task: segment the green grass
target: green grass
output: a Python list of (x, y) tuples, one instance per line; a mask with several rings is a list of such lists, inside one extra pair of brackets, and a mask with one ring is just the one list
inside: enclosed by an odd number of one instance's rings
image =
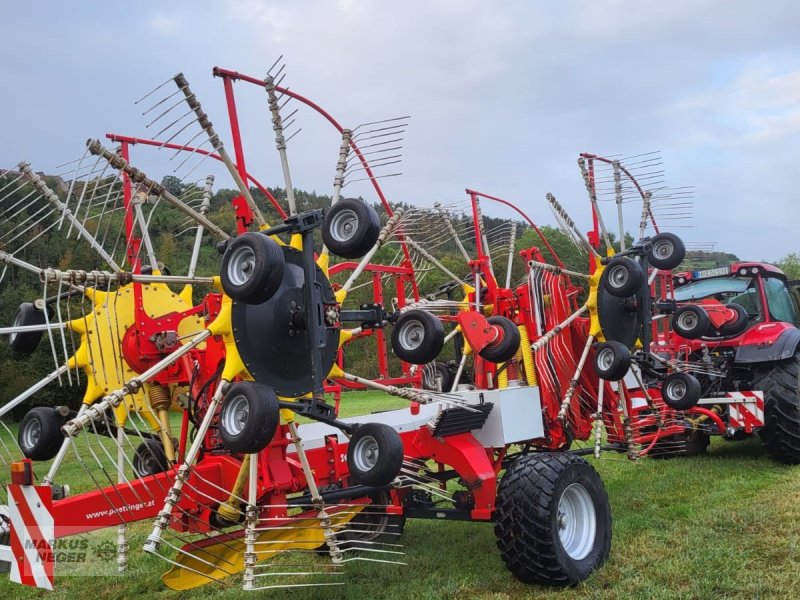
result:
[[(409, 520), (403, 538), (406, 566), (351, 563), (346, 568), (345, 586), (274, 591), (273, 597), (298, 599), (315, 598), (479, 599), (548, 598), (563, 600), (578, 598), (800, 598), (800, 467), (786, 467), (767, 460), (755, 439), (737, 443), (714, 440), (706, 457), (631, 463), (609, 453), (593, 463), (604, 479), (611, 501), (614, 521), (611, 557), (604, 567), (575, 589), (558, 590), (520, 584), (509, 575), (498, 556), (491, 524)], [(75, 598), (90, 593), (93, 599), (192, 597), (217, 600), (253, 597), (239, 589), (240, 581), (235, 578), (224, 584), (214, 584), (183, 595), (166, 589), (159, 579), (167, 565), (138, 551), (148, 525), (133, 526), (131, 568), (128, 575), (102, 578), (60, 577), (50, 598)], [(342, 401), (342, 414), (349, 415), (405, 406), (403, 402), (368, 393), (347, 394)], [(0, 598), (38, 598), (46, 595), (11, 584), (0, 577)], [(64, 481), (85, 476), (77, 469), (64, 472)]]

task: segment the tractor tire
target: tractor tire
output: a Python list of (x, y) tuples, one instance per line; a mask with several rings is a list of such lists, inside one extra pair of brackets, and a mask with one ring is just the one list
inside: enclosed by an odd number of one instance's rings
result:
[(133, 457), (132, 464), (135, 476), (139, 478), (157, 474), (169, 470), (169, 464), (161, 441), (151, 438), (143, 441), (136, 449)]
[(404, 452), (403, 443), (397, 431), (390, 426), (382, 423), (366, 423), (358, 427), (350, 438), (347, 450), (347, 464), (351, 476), (358, 484), (373, 486), (386, 486), (396, 478), (402, 467)]
[(261, 233), (247, 232), (236, 237), (228, 243), (221, 262), (220, 277), (222, 287), (225, 293), (234, 300), (249, 304), (260, 304), (270, 299), (278, 290), (283, 280), (285, 265), (283, 250), (273, 239)]
[(600, 285), (612, 295), (619, 298), (627, 298), (637, 293), (645, 282), (645, 276), (639, 263), (632, 259), (625, 256), (618, 256), (611, 259), (606, 266), (601, 276)]
[(593, 467), (582, 458), (569, 453), (556, 452), (527, 455), (519, 458), (511, 464), (500, 482), (495, 513), (495, 532), (502, 559), (511, 573), (522, 582), (564, 587), (577, 585), (605, 562), (610, 552), (612, 532), (612, 521), (609, 500), (601, 479)]
[(710, 443), (710, 436), (706, 433), (699, 431), (692, 431), (686, 434), (670, 436), (659, 439), (648, 454), (648, 456), (660, 459), (664, 459), (678, 457), (690, 457), (704, 455)]
[(64, 417), (52, 407), (35, 407), (27, 412), (20, 423), (18, 434), (18, 444), (26, 458), (37, 461), (46, 461), (55, 457), (65, 439), (61, 429), (64, 424)]
[(800, 350), (793, 357), (771, 364), (768, 368), (760, 369), (754, 374), (754, 389), (764, 391), (764, 425), (758, 432), (765, 450), (772, 460), (787, 464), (800, 464)]
[(248, 454), (258, 452), (265, 448), (271, 441), (279, 424), (280, 410), (277, 396), (272, 388), (260, 383), (248, 381), (233, 383), (225, 394), (219, 416), (219, 431), (224, 447), (231, 452)]
[[(43, 336), (44, 331), (29, 331), (9, 334), (8, 340), (9, 348), (14, 352), (25, 355), (30, 355), (36, 350)], [(44, 311), (37, 309), (33, 303), (27, 302), (20, 304), (14, 316), (13, 322), (13, 326), (22, 326), (43, 325), (45, 322), (45, 316)]]
[(412, 309), (401, 314), (393, 328), (391, 338), (391, 346), (396, 356), (403, 361), (413, 364), (422, 365), (432, 361), (439, 355), (444, 345), (444, 329), (441, 321), (431, 313), (420, 309)]
[(497, 315), (491, 316), (487, 319), (489, 324), (502, 329), (503, 335), (501, 339), (495, 344), (491, 344), (478, 353), (485, 360), (495, 363), (502, 363), (507, 361), (514, 357), (519, 349), (521, 340), (520, 333), (516, 325), (509, 319), (502, 316)]
[(363, 257), (377, 242), (381, 229), (380, 220), (376, 212), (371, 206), (360, 200), (352, 198), (340, 200), (326, 212), (322, 226), (322, 237), (326, 247), (335, 255), (347, 259), (357, 259)]

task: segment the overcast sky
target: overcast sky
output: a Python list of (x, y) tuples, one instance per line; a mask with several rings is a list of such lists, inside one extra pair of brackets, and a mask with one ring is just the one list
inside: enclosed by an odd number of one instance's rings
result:
[[(689, 241), (717, 242), (717, 248), (737, 253), (741, 258), (773, 260), (800, 249), (797, 162), (800, 152), (800, 3), (796, 1), (628, 0), (491, 2), (467, 0), (382, 2), (375, 0), (307, 1), (232, 0), (225, 2), (4, 2), (0, 65), (2, 125), (0, 167), (11, 167), (23, 158), (44, 172), (81, 154), (85, 140), (111, 131), (131, 135), (151, 134), (133, 101), (156, 85), (182, 70), (225, 140), (229, 139), (222, 84), (210, 74), (215, 65), (259, 77), (283, 53), (288, 73), (285, 83), (323, 106), (346, 126), (399, 115), (412, 115), (405, 142), (402, 176), (383, 180), (389, 199), (416, 203), (462, 200), (466, 186), (515, 201), (542, 225), (554, 223), (543, 197), (553, 191), (583, 228), (589, 227), (588, 203), (575, 159), (581, 151), (629, 155), (660, 149), (670, 186), (695, 185), (696, 203), (692, 229), (675, 230)], [(307, 109), (297, 119), (303, 130), (289, 147), (295, 187), (330, 194), (338, 145), (337, 134)], [(267, 185), (282, 186), (263, 89), (239, 82), (236, 87), (250, 171)], [(169, 172), (164, 155), (136, 148), (132, 159), (158, 178)], [(369, 197), (368, 189), (354, 185), (352, 191)]]

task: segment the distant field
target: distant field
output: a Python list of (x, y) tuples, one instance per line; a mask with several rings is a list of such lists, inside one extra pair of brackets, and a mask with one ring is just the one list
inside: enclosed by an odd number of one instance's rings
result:
[[(612, 503), (614, 523), (611, 558), (605, 567), (577, 588), (566, 591), (519, 584), (507, 573), (497, 553), (491, 524), (409, 521), (403, 538), (406, 566), (350, 563), (344, 586), (258, 592), (256, 597), (304, 599), (372, 598), (420, 599), (495, 599), (536, 598), (565, 600), (576, 598), (799, 598), (800, 590), (800, 467), (781, 467), (765, 458), (756, 439), (735, 444), (715, 439), (707, 457), (631, 463), (615, 455), (605, 455), (594, 463), (604, 480)], [(90, 595), (93, 599), (154, 598), (200, 598), (215, 600), (255, 597), (240, 590), (237, 578), (180, 595), (165, 588), (159, 578), (166, 564), (139, 552), (148, 524), (133, 526), (130, 573), (120, 577), (62, 577), (56, 581), (56, 593), (46, 594), (11, 584), (0, 574), (0, 598), (78, 598)], [(353, 393), (345, 396), (341, 406), (346, 416), (405, 406), (405, 402), (370, 393)], [(87, 480), (85, 474), (73, 461), (65, 466), (63, 481)]]

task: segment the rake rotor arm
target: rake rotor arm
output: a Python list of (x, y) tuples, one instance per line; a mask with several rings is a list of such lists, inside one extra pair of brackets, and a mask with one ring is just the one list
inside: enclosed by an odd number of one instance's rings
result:
[(96, 139), (91, 139), (86, 142), (91, 154), (101, 156), (108, 161), (111, 166), (126, 173), (133, 182), (145, 185), (193, 220), (202, 225), (220, 239), (227, 240), (230, 236), (206, 217), (194, 210), (167, 190), (160, 184), (150, 179), (141, 171), (132, 166), (118, 154), (107, 149)]

